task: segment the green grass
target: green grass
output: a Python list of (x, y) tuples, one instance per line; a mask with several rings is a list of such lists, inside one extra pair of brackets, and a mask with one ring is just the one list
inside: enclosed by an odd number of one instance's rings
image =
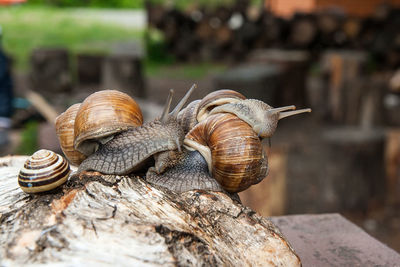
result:
[(38, 148), (37, 137), (38, 139), (38, 124), (40, 124), (36, 121), (30, 121), (25, 124), (24, 128), (21, 133), (21, 142), (17, 148), (16, 149), (16, 154), (23, 155), (32, 155)]
[(114, 42), (125, 41), (142, 38), (142, 32), (118, 26), (83, 18), (77, 18), (71, 15), (71, 9), (65, 8), (37, 7), (27, 6), (19, 6), (15, 7), (6, 7), (0, 8), (0, 24), (3, 29), (3, 44), (5, 51), (14, 58), (17, 69), (23, 70), (27, 69), (30, 55), (33, 49), (40, 47), (63, 47), (67, 48), (72, 52), (89, 51), (93, 53), (105, 53), (109, 52), (110, 45)]
[[(52, 47), (62, 47), (66, 48), (73, 53), (83, 52), (104, 54), (109, 52), (113, 43), (125, 41), (139, 40), (143, 40), (143, 31), (127, 28), (122, 26), (105, 24), (92, 18), (78, 18), (74, 14), (75, 9), (38, 6), (19, 6), (15, 7), (6, 7), (0, 8), (0, 25), (3, 30), (3, 45), (6, 52), (11, 55), (14, 60), (14, 67), (19, 71), (24, 71), (29, 70), (29, 59), (32, 52), (35, 48)], [(162, 40), (157, 39), (156, 42), (152, 47), (148, 47), (150, 55), (145, 61), (145, 75), (152, 77), (163, 77), (178, 78), (199, 79), (211, 73), (217, 73), (222, 71), (226, 68), (221, 65), (210, 63), (188, 64), (175, 64), (174, 58), (166, 54), (162, 46)]]
[(187, 63), (171, 64), (167, 63), (163, 64), (161, 63), (145, 62), (145, 73), (150, 77), (170, 78), (175, 79), (180, 79), (184, 78), (189, 79), (200, 79), (210, 74), (215, 74), (223, 72), (227, 67), (226, 65), (207, 62), (199, 63)]

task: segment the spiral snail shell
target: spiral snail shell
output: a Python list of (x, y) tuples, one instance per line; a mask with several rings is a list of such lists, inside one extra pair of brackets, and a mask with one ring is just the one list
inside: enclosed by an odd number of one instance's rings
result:
[[(262, 147), (261, 142), (257, 135), (248, 124), (234, 115), (227, 113), (222, 113), (211, 115), (206, 119), (198, 123), (186, 136), (184, 140), (185, 148), (193, 152), (188, 152), (183, 156), (183, 160), (168, 170), (164, 173), (159, 175), (152, 168), (147, 174), (147, 179), (150, 183), (157, 184), (162, 186), (167, 185), (175, 191), (181, 192), (196, 189), (203, 189), (217, 191), (237, 192), (242, 191), (259, 182), (267, 175), (268, 168), (267, 159)], [(203, 162), (198, 158), (202, 156)], [(204, 167), (198, 166), (200, 164), (204, 165)]]
[[(185, 150), (180, 161), (173, 159), (171, 164), (165, 164), (168, 168), (157, 166), (148, 170), (146, 177), (148, 182), (162, 186), (166, 185), (172, 190), (181, 192), (196, 189), (201, 189), (217, 191), (225, 191), (233, 193), (242, 191), (254, 184), (259, 183), (268, 173), (268, 160), (261, 143), (262, 138), (270, 137), (275, 131), (279, 119), (298, 114), (312, 111), (308, 108), (289, 112), (296, 106), (290, 106), (278, 108), (274, 108), (261, 101), (253, 99), (241, 99), (233, 98), (218, 105), (218, 100), (210, 99), (202, 102), (208, 102), (213, 103), (204, 112), (200, 119), (186, 135), (184, 140)], [(211, 177), (218, 182), (217, 186), (209, 181)], [(206, 164), (206, 168), (198, 166), (196, 164)], [(203, 156), (203, 162), (198, 159), (199, 155)], [(201, 110), (200, 104), (197, 110), (198, 114)], [(198, 171), (208, 169), (207, 173)], [(161, 174), (158, 169), (166, 170)], [(191, 150), (193, 153), (186, 152)]]
[(69, 161), (73, 165), (78, 166), (87, 156), (80, 152), (74, 148), (74, 130), (75, 118), (81, 104), (79, 103), (73, 105), (60, 115), (56, 119), (56, 133), (62, 150), (65, 156)]
[(173, 91), (171, 90), (166, 102), (161, 118), (144, 124), (138, 127), (121, 132), (108, 142), (100, 146), (96, 152), (83, 161), (79, 167), (78, 171), (93, 170), (108, 174), (125, 174), (141, 169), (148, 159), (152, 158), (157, 154), (164, 151), (169, 151), (180, 150), (183, 144), (184, 132), (177, 120), (177, 115), (190, 96), (195, 87), (195, 84), (179, 102), (173, 111), (169, 112), (172, 99)]
[(93, 153), (97, 150), (99, 143), (104, 143), (108, 141), (112, 138), (113, 134), (142, 125), (143, 121), (142, 113), (138, 104), (127, 94), (114, 90), (104, 90), (92, 94), (85, 99), (80, 106), (75, 118), (74, 129), (74, 147), (87, 156)]
[(184, 144), (190, 148), (199, 151), (203, 156), (207, 162), (209, 171), (212, 175), (227, 192), (236, 192), (245, 190), (250, 186), (259, 182), (267, 175), (266, 160), (260, 140), (257, 135), (248, 124), (236, 116), (231, 114), (223, 113), (211, 115), (205, 120), (196, 125), (185, 137)]
[(49, 150), (41, 149), (28, 158), (24, 164), (23, 168), (20, 171), (18, 177), (18, 183), (22, 190), (27, 193), (37, 193), (51, 190), (61, 185), (67, 181), (70, 173), (70, 168), (68, 162), (61, 156)]

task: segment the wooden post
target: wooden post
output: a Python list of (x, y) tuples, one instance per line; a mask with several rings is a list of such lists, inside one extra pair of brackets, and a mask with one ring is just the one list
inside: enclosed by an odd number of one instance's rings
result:
[(361, 82), (363, 66), (366, 61), (366, 54), (362, 52), (348, 51), (339, 51), (329, 51), (324, 54), (322, 60), (322, 65), (328, 76), (328, 86), (329, 94), (327, 103), (329, 106), (331, 119), (335, 122), (354, 125), (359, 123), (359, 117), (362, 100), (362, 96), (364, 93), (363, 88), (364, 84)]
[(31, 65), (30, 78), (32, 83), (31, 88), (36, 91), (46, 93), (46, 95), (55, 94), (62, 92), (70, 92), (72, 88), (72, 81), (70, 72), (69, 53), (67, 49), (51, 49), (44, 48), (33, 51), (31, 58)]
[(103, 68), (102, 83), (103, 88), (108, 89), (117, 89), (139, 97), (146, 97), (144, 76), (142, 66), (142, 60), (136, 56), (128, 55), (118, 54), (116, 55), (111, 55), (106, 58), (104, 62)]
[(395, 128), (388, 130), (386, 138), (385, 151), (385, 161), (386, 181), (387, 201), (391, 204), (400, 204), (400, 128)]
[(105, 56), (101, 55), (81, 54), (77, 54), (77, 76), (79, 85), (94, 85), (98, 86), (101, 82), (102, 70), (102, 66), (104, 57)]
[(276, 216), (286, 214), (286, 206), (287, 196), (286, 192), (287, 156), (287, 149), (283, 148), (270, 149), (264, 146), (264, 149), (271, 150), (267, 153), (268, 157), (268, 161), (269, 171), (268, 176), (259, 183), (240, 193), (239, 194), (243, 204), (253, 209), (263, 216)]
[(252, 98), (261, 100), (275, 107), (277, 102), (276, 97), (279, 84), (279, 80), (281, 73), (280, 67), (275, 64), (250, 64), (248, 65), (244, 65), (233, 68), (219, 75), (215, 79), (215, 88), (220, 89), (231, 89), (240, 92), (248, 98)]
[(253, 52), (249, 55), (249, 62), (260, 63), (275, 64), (280, 67), (281, 71), (278, 88), (276, 93), (277, 95), (277, 106), (294, 105), (299, 107), (303, 107), (307, 105), (306, 84), (306, 80), (309, 71), (310, 55), (307, 51), (297, 50), (264, 49), (260, 49)]
[(378, 129), (372, 130), (350, 127), (340, 127), (342, 128), (331, 129), (326, 131), (323, 136), (329, 147), (327, 154), (327, 168), (325, 168), (324, 179), (328, 185), (330, 185), (337, 205), (336, 210), (356, 210), (365, 212), (374, 205), (379, 204), (383, 204), (385, 197), (384, 156), (384, 135), (383, 131)]

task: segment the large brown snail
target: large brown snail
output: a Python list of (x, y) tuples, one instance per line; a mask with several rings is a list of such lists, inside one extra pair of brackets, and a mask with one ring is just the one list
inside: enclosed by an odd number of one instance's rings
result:
[[(236, 192), (244, 190), (250, 186), (259, 182), (267, 175), (268, 169), (267, 157), (261, 145), (262, 138), (270, 137), (275, 131), (279, 119), (304, 112), (310, 112), (310, 109), (291, 111), (296, 108), (292, 106), (277, 108), (273, 108), (261, 101), (248, 99), (233, 90), (222, 90), (211, 93), (201, 100), (194, 101), (180, 112), (194, 88), (193, 86), (172, 112), (169, 112), (172, 95), (171, 91), (161, 118), (134, 128), (122, 129), (118, 132), (114, 132), (111, 138), (95, 142), (95, 147), (88, 150), (95, 153), (88, 156), (81, 164), (78, 171), (94, 170), (107, 174), (127, 174), (139, 170), (149, 158), (155, 158), (155, 166), (150, 168), (146, 175), (146, 180), (151, 183), (166, 187), (174, 191), (181, 192), (196, 189)], [(75, 136), (75, 148), (78, 143)], [(75, 127), (74, 132), (79, 132)]]
[(108, 174), (126, 174), (141, 169), (147, 161), (158, 153), (165, 151), (169, 151), (180, 150), (183, 144), (184, 132), (176, 119), (179, 112), (185, 104), (195, 87), (194, 85), (181, 100), (177, 105), (173, 111), (169, 112), (172, 99), (173, 91), (171, 90), (162, 114), (161, 118), (144, 124), (135, 128), (126, 130), (119, 133), (111, 140), (100, 146), (98, 150), (82, 162), (78, 171), (93, 170)]
[(104, 90), (95, 93), (87, 97), (82, 104), (76, 104), (67, 109), (66, 111), (56, 118), (56, 131), (62, 150), (69, 161), (74, 165), (78, 165), (89, 155), (95, 152), (98, 148), (99, 144), (103, 144), (112, 139), (114, 135), (123, 131), (142, 125), (143, 121), (142, 113), (138, 104), (127, 94), (114, 90)]
[[(291, 106), (274, 109), (261, 101), (252, 99), (244, 100), (233, 99), (220, 105), (216, 105), (203, 116), (200, 122), (191, 129), (184, 139), (185, 149), (184, 154), (178, 162), (171, 163), (172, 167), (161, 174), (157, 167), (149, 169), (146, 179), (150, 182), (162, 186), (167, 184), (169, 188), (175, 191), (186, 191), (194, 189), (223, 190), (230, 192), (237, 192), (245, 190), (250, 186), (259, 182), (268, 174), (268, 162), (261, 143), (261, 139), (269, 137), (274, 133), (279, 119), (304, 112), (310, 112), (310, 109), (287, 111), (296, 108)], [(198, 152), (203, 158), (202, 164), (207, 168), (197, 166), (196, 172), (192, 171), (193, 165), (200, 164)], [(218, 181), (217, 185), (209, 182), (211, 177)], [(201, 103), (199, 109), (192, 109), (199, 114), (201, 108)], [(218, 97), (217, 92), (213, 95)], [(191, 157), (195, 158), (192, 163)]]

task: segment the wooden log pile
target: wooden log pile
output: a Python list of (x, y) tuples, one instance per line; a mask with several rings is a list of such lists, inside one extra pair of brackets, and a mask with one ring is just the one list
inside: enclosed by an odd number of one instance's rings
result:
[(352, 17), (340, 12), (326, 11), (309, 14), (295, 14), (291, 19), (284, 19), (276, 16), (262, 7), (255, 9), (249, 5), (249, 1), (237, 1), (233, 6), (219, 6), (214, 9), (202, 7), (194, 8), (184, 11), (174, 8), (147, 3), (148, 23), (149, 27), (158, 29), (163, 33), (168, 51), (178, 59), (183, 61), (190, 60), (228, 59), (241, 60), (253, 49), (262, 48), (306, 49), (317, 53), (326, 49), (355, 49), (368, 50), (379, 65), (389, 68), (394, 68), (400, 64), (399, 40), (400, 16), (400, 10), (386, 6), (377, 9), (376, 14), (365, 18)]
[[(112, 88), (117, 88), (122, 91), (141, 97), (146, 96), (145, 87), (145, 80), (142, 68), (142, 55), (129, 52), (114, 51), (108, 55), (99, 55), (87, 53), (80, 53), (76, 55), (72, 55), (67, 49), (61, 48), (38, 48), (32, 52), (30, 69), (29, 82), (26, 86), (31, 90), (46, 96), (47, 100), (63, 105), (65, 99), (73, 93), (79, 93), (80, 90), (94, 87), (107, 89)], [(128, 44), (126, 50), (133, 45)], [(75, 61), (77, 64), (70, 64)], [(65, 98), (59, 96), (65, 96)]]

